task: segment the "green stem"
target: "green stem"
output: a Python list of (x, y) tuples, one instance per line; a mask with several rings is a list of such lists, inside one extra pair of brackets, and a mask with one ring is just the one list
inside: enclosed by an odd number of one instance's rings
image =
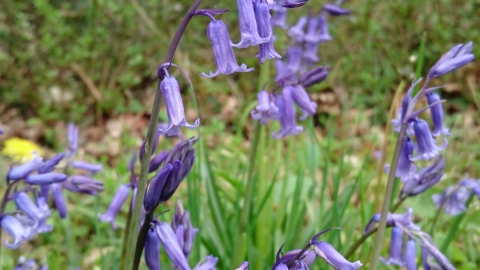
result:
[[(452, 225), (451, 226), (449, 231), (447, 235), (440, 248), (441, 253), (445, 253), (450, 243), (455, 235), (455, 234), (458, 229), (461, 222), (466, 214), (466, 211), (456, 217)], [(472, 193), (469, 197), (466, 202), (466, 208), (468, 208), (473, 199), (475, 195), (475, 194)]]
[(375, 227), (367, 233), (362, 235), (350, 248), (345, 254), (344, 256), (346, 259), (350, 259), (348, 258), (353, 255), (357, 248), (370, 236), (377, 232), (378, 228), (379, 227)]
[(260, 137), (261, 125), (259, 121), (255, 121), (252, 140), (250, 148), (249, 163), (249, 168), (247, 176), (247, 183), (246, 190), (244, 196), (244, 205), (242, 209), (239, 227), (236, 238), (235, 244), (233, 265), (240, 265), (243, 259), (244, 241), (243, 235), (245, 231), (246, 223), (249, 216), (250, 205), (252, 198), (253, 188), (254, 184), (253, 177), (257, 155), (257, 151)]
[[(140, 175), (137, 187), (137, 193), (130, 224), (129, 232), (125, 236), (127, 237), (126, 246), (125, 259), (123, 267), (124, 270), (138, 269), (138, 263), (134, 266), (136, 255), (140, 251), (134, 251), (140, 246), (143, 250), (143, 243), (137, 245), (137, 239), (143, 239), (137, 236), (145, 190), (147, 182), (148, 172), (150, 162), (150, 158), (144, 158), (141, 163)], [(162, 95), (159, 86), (156, 92), (148, 126), (145, 148), (146, 157), (149, 157), (152, 152), (152, 144), (155, 132), (156, 132), (158, 123), (157, 124), (161, 103)], [(166, 58), (164, 63), (171, 63), (175, 52), (188, 24), (195, 14), (196, 8), (198, 7), (202, 0), (196, 0), (189, 9), (180, 24), (173, 38), (167, 53)], [(159, 72), (159, 83), (165, 76), (164, 72)]]
[(389, 173), (387, 183), (385, 190), (385, 194), (382, 205), (380, 221), (378, 227), (378, 233), (376, 236), (372, 257), (370, 269), (376, 270), (377, 267), (384, 238), (385, 231), (386, 225), (386, 221), (387, 215), (389, 211), (391, 198), (395, 179), (395, 175), (401, 150), (401, 148), (406, 130), (407, 124), (403, 123), (399, 132)]
[[(129, 238), (128, 234), (130, 233), (130, 229), (132, 213), (132, 203), (130, 203), (129, 211), (127, 216), (126, 227), (124, 233), (123, 241), (122, 245), (121, 256), (120, 258), (125, 258), (127, 244), (127, 239)], [(123, 269), (124, 264), (124, 260), (122, 259), (120, 263), (120, 265), (119, 269)]]
[(137, 242), (137, 236), (144, 197), (144, 192), (146, 188), (150, 159), (148, 158), (152, 152), (152, 146), (154, 134), (157, 129), (157, 120), (160, 109), (162, 96), (159, 87), (156, 92), (153, 106), (148, 127), (145, 148), (145, 158), (142, 159), (139, 179), (137, 187), (137, 192), (132, 214), (130, 221), (130, 226), (129, 231), (124, 235), (127, 236), (125, 257), (123, 267), (124, 270), (136, 269), (138, 266), (134, 265)]

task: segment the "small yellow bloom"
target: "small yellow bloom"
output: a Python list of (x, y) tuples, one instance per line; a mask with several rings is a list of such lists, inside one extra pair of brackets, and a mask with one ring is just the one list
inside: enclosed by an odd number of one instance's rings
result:
[(2, 151), (3, 155), (7, 156), (17, 162), (23, 163), (32, 159), (34, 156), (32, 153), (32, 151), (37, 153), (38, 155), (43, 156), (43, 151), (41, 147), (35, 143), (31, 141), (24, 139), (14, 137), (9, 139), (5, 140), (4, 147)]

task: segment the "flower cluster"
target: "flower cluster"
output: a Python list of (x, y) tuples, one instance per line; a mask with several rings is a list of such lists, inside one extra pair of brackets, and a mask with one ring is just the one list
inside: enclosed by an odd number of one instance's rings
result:
[(457, 184), (446, 188), (441, 194), (434, 194), (432, 197), (433, 202), (436, 204), (437, 209), (441, 209), (443, 208), (446, 213), (453, 216), (458, 215), (464, 212), (467, 207), (466, 203), (470, 196), (474, 195), (478, 198), (480, 198), (480, 180), (476, 180), (471, 178), (467, 178), (462, 180)]
[[(411, 208), (407, 208), (407, 212), (403, 214), (387, 214), (387, 226), (391, 228), (390, 251), (389, 258), (380, 258), (382, 262), (388, 265), (395, 265), (404, 267), (408, 270), (413, 270), (417, 269), (416, 256), (416, 248), (418, 243), (421, 247), (421, 256), (424, 269), (445, 269), (449, 270), (456, 269), (442, 253), (438, 249), (429, 235), (421, 230), (421, 228), (412, 221), (413, 210)], [(380, 221), (380, 214), (376, 214), (368, 223), (364, 231), (366, 233), (372, 229), (374, 224)]]
[[(156, 153), (160, 133), (156, 132), (152, 148), (152, 152), (149, 156), (145, 152), (145, 141), (140, 150), (139, 156), (141, 161), (145, 158), (150, 158), (149, 173), (155, 173), (148, 185), (145, 194), (143, 205), (143, 214), (152, 213), (159, 204), (168, 200), (174, 193), (180, 184), (187, 175), (191, 169), (195, 160), (195, 155), (193, 146), (199, 138), (194, 137), (176, 144), (172, 150), (168, 151), (166, 150)], [(132, 202), (132, 207), (135, 200), (139, 176), (135, 172), (135, 164), (137, 157), (135, 153), (130, 160), (128, 167), (130, 171), (130, 183), (120, 185), (109, 206), (105, 214), (99, 215), (101, 222), (109, 222), (115, 230), (117, 228), (115, 219), (124, 204), (128, 198), (131, 190), (133, 195)]]
[[(449, 129), (444, 126), (443, 119), (444, 118), (442, 104), (443, 101), (435, 91), (442, 87), (435, 87), (427, 88), (431, 79), (438, 77), (456, 69), (472, 61), (475, 57), (471, 54), (473, 43), (470, 42), (464, 45), (460, 44), (454, 47), (442, 56), (430, 70), (425, 83), (415, 96), (411, 97), (415, 88), (421, 81), (421, 79), (415, 81), (410, 87), (402, 101), (402, 105), (398, 112), (396, 119), (392, 120), (392, 124), (394, 131), (399, 132), (404, 125), (407, 134), (403, 139), (395, 176), (400, 178), (405, 184), (401, 194), (403, 196), (414, 196), (424, 191), (439, 181), (443, 175), (443, 171), (445, 163), (439, 152), (446, 148), (448, 143), (446, 136), (450, 135)], [(429, 160), (435, 159), (433, 164), (419, 171), (415, 163), (420, 160), (428, 161)], [(431, 132), (428, 122), (418, 116), (426, 110), (429, 110), (433, 127)], [(428, 106), (415, 112), (414, 110), (415, 106), (422, 97), (426, 99)], [(434, 138), (443, 136), (443, 144), (439, 146)], [(389, 164), (384, 168), (389, 171)]]
[(18, 261), (18, 263), (15, 267), (14, 270), (47, 270), (49, 269), (46, 264), (42, 264), (39, 266), (38, 267), (34, 259), (25, 259), (25, 257), (21, 256)]
[[(170, 225), (166, 223), (155, 220), (151, 223), (145, 244), (145, 260), (150, 270), (160, 270), (160, 247), (163, 246), (166, 253), (175, 269), (190, 270), (187, 260), (191, 252), (198, 228), (193, 228), (190, 218), (189, 212), (184, 210), (181, 201), (178, 201), (176, 207), (173, 219)], [(210, 255), (205, 257), (205, 262), (199, 264), (193, 269), (198, 270), (206, 270), (215, 269), (215, 266), (218, 261), (216, 257)]]
[[(326, 15), (337, 16), (350, 14), (349, 10), (342, 8), (336, 4), (327, 3), (323, 5), (319, 13), (308, 17), (301, 17), (297, 23), (288, 29), (288, 34), (294, 42), (287, 50), (285, 60), (277, 60), (276, 64), (277, 74), (275, 78), (276, 88), (282, 88), (281, 93), (269, 92), (262, 90), (258, 95), (258, 105), (251, 113), (251, 117), (255, 120), (259, 120), (261, 124), (266, 125), (269, 120), (279, 120), (281, 129), (271, 134), (276, 139), (291, 135), (296, 135), (303, 131), (303, 127), (296, 124), (296, 103), (303, 113), (298, 120), (303, 120), (316, 112), (317, 104), (311, 100), (305, 88), (319, 83), (325, 80), (330, 70), (330, 66), (313, 66), (321, 59), (317, 54), (319, 45), (332, 39), (328, 29)], [(276, 11), (275, 15), (271, 20), (271, 25), (287, 30), (286, 17), (287, 9), (275, 3), (271, 8)], [(280, 58), (273, 48), (273, 42), (276, 38), (272, 35), (269, 44), (260, 45), (260, 52), (257, 56), (263, 64), (265, 59)], [(271, 30), (265, 32), (271, 35)]]
[[(66, 154), (60, 152), (45, 162), (42, 157), (37, 155), (31, 160), (10, 169), (6, 177), (7, 189), (0, 210), (0, 222), (3, 229), (13, 238), (12, 242), (6, 241), (5, 246), (10, 249), (17, 249), (24, 241), (32, 239), (35, 234), (50, 232), (54, 226), (46, 223), (52, 212), (48, 204), (51, 191), (54, 204), (61, 218), (65, 218), (67, 214), (67, 205), (63, 193), (63, 188), (70, 191), (95, 195), (104, 188), (102, 183), (90, 177), (102, 169), (101, 165), (93, 164), (82, 161), (75, 161), (74, 157), (78, 147), (78, 127), (68, 124), (68, 143)], [(11, 200), (15, 203), (17, 210), (13, 212), (6, 212), (6, 206)], [(57, 167), (65, 157), (65, 161), (63, 167)], [(82, 171), (70, 174), (72, 168)]]
[[(310, 265), (314, 262), (317, 257), (321, 257), (323, 260), (336, 269), (347, 269), (352, 270), (359, 269), (362, 265), (361, 261), (350, 262), (343, 257), (332, 245), (327, 242), (317, 240), (324, 233), (331, 229), (327, 229), (315, 235), (303, 249), (292, 250), (284, 254), (282, 253), (283, 246), (278, 250), (275, 262), (271, 270), (288, 270), (303, 269), (308, 270)], [(243, 262), (241, 266), (236, 270), (248, 270), (249, 264), (248, 262)]]

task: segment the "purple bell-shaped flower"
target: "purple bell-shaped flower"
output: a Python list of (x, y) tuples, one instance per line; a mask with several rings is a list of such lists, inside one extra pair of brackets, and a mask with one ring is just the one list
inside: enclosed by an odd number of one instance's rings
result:
[(244, 64), (239, 66), (236, 61), (232, 46), (230, 44), (230, 39), (227, 27), (221, 20), (216, 20), (212, 19), (207, 28), (207, 35), (211, 42), (213, 48), (215, 63), (216, 61), (217, 69), (214, 74), (211, 70), (208, 76), (204, 73), (202, 73), (202, 76), (207, 77), (214, 77), (220, 74), (224, 74), (227, 75), (236, 72), (249, 72), (253, 70), (253, 68), (249, 68)]
[(164, 72), (167, 74), (160, 84), (160, 88), (164, 97), (166, 106), (169, 123), (167, 129), (159, 129), (159, 132), (168, 136), (176, 136), (180, 132), (180, 128), (184, 126), (191, 129), (197, 128), (200, 124), (200, 119), (195, 120), (194, 126), (186, 122), (184, 108), (177, 80), (173, 76), (169, 76), (168, 72)]
[(278, 109), (275, 104), (271, 99), (270, 101), (270, 95), (267, 91), (263, 90), (258, 93), (258, 104), (255, 109), (251, 111), (251, 115), (252, 119), (257, 120), (259, 120), (262, 125), (266, 125), (270, 119), (275, 120), (279, 119), (279, 113)]
[(447, 147), (448, 143), (445, 137), (444, 139), (444, 143), (442, 147), (437, 146), (433, 138), (429, 128), (427, 122), (421, 119), (413, 121), (413, 127), (415, 135), (417, 142), (417, 156), (411, 157), (410, 156), (410, 160), (415, 161), (422, 159), (425, 160), (429, 160), (437, 156), (440, 153), (438, 152), (443, 150)]
[(289, 135), (293, 136), (298, 134), (303, 131), (303, 127), (296, 125), (296, 114), (292, 96), (292, 86), (285, 86), (282, 91), (282, 96), (276, 99), (276, 104), (279, 110), (280, 115), (279, 119), (280, 121), (281, 129), (272, 133), (272, 136), (277, 139), (282, 138)]
[[(237, 44), (234, 44), (230, 42), (231, 46), (239, 48), (245, 48), (251, 46), (255, 46), (259, 44), (265, 43), (269, 41), (271, 36), (271, 32), (266, 36), (262, 37), (259, 32), (257, 28), (257, 23), (264, 23), (268, 20), (268, 25), (271, 25), (269, 21), (270, 17), (266, 18), (261, 18), (261, 21), (257, 21), (255, 12), (259, 10), (254, 10), (254, 8), (251, 0), (237, 0), (238, 14), (241, 37), (241, 41)], [(262, 25), (258, 27), (263, 27), (266, 25)], [(259, 3), (259, 0), (255, 5)]]

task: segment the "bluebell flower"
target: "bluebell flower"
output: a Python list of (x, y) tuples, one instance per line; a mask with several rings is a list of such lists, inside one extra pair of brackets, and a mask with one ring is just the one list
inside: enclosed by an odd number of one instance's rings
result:
[(307, 30), (303, 38), (305, 42), (318, 44), (318, 40), (317, 38), (319, 29), (319, 23), (320, 23), (317, 17), (313, 17), (313, 16), (308, 19), (308, 23)]
[[(36, 233), (44, 233), (49, 232), (53, 230), (53, 226), (46, 223), (48, 217), (44, 217), (39, 221), (37, 226), (36, 229)], [(38, 208), (45, 213), (50, 212), (46, 198), (41, 196), (37, 196), (35, 200)]]
[(155, 226), (155, 230), (166, 253), (169, 258), (174, 266), (181, 270), (190, 270), (187, 260), (181, 248), (178, 243), (177, 237), (171, 227), (167, 223), (161, 222), (156, 222)]
[(319, 45), (318, 43), (306, 42), (304, 46), (304, 48), (302, 56), (304, 58), (310, 63), (312, 62), (316, 62), (320, 61), (320, 57), (317, 54), (318, 49)]
[(44, 165), (43, 158), (35, 154), (35, 156), (33, 159), (18, 166), (11, 168), (7, 175), (7, 181), (16, 180), (22, 179), (23, 178), (30, 173), (37, 170), (43, 166)]
[(173, 168), (172, 164), (168, 164), (162, 168), (152, 179), (148, 185), (145, 191), (145, 195), (143, 205), (146, 212), (147, 213), (153, 212), (160, 202), (160, 197), (162, 193), (164, 187)]
[(287, 9), (277, 4), (273, 4), (273, 5), (272, 9), (275, 11), (274, 15), (271, 19), (271, 25), (277, 27), (284, 29), (286, 29), (289, 27), (286, 23), (287, 15)]
[(427, 167), (423, 169), (419, 172), (410, 176), (402, 189), (400, 193), (400, 197), (406, 195), (410, 197), (415, 196), (425, 191), (437, 183), (443, 177), (444, 173), (445, 163), (445, 159), (441, 156), (436, 159), (434, 163)]
[(460, 186), (464, 186), (468, 188), (479, 198), (480, 198), (480, 180), (476, 180), (472, 178), (468, 178), (463, 180), (459, 183)]
[(403, 266), (404, 262), (402, 257), (403, 239), (403, 232), (401, 228), (394, 226), (391, 231), (390, 248), (390, 254), (388, 259), (382, 258), (383, 257), (380, 258), (382, 262), (388, 265), (392, 265)]
[(41, 174), (47, 173), (51, 171), (57, 165), (58, 165), (63, 158), (64, 157), (64, 153), (59, 153), (55, 155), (55, 156), (44, 162), (43, 166), (38, 169), (38, 173)]
[(306, 88), (316, 84), (320, 83), (325, 80), (328, 75), (330, 70), (330, 66), (318, 66), (305, 73), (301, 75), (298, 81), (302, 86)]
[(62, 182), (66, 180), (68, 176), (64, 174), (60, 173), (58, 173), (52, 172), (54, 173), (34, 174), (29, 175), (25, 178), (25, 182), (34, 185), (42, 185), (54, 183)]
[(249, 263), (248, 261), (244, 261), (244, 263), (243, 261), (239, 268), (235, 269), (236, 270), (249, 270)]
[(4, 243), (6, 248), (11, 249), (17, 249), (23, 244), (25, 240), (30, 240), (34, 233), (32, 228), (26, 228), (22, 225), (20, 221), (14, 217), (8, 215), (4, 215), (0, 217), (0, 222), (1, 226), (12, 238), (12, 243), (7, 240)]
[[(428, 234), (421, 232), (422, 233), (417, 233), (420, 237), (420, 244), (422, 247), (422, 259), (425, 270), (431, 269), (435, 269), (454, 270), (456, 269), (440, 250), (436, 246), (433, 241), (433, 240)], [(432, 259), (431, 261), (429, 257), (433, 257), (437, 263), (434, 263)], [(424, 266), (428, 266), (428, 268), (426, 267)]]
[(264, 63), (266, 59), (272, 59), (276, 58), (281, 59), (282, 57), (275, 51), (274, 46), (274, 42), (276, 38), (273, 34), (270, 39), (271, 40), (266, 43), (260, 44), (259, 47), (259, 52), (256, 56), (256, 58), (259, 58), (261, 63), (263, 64)]
[(62, 185), (59, 183), (54, 183), (49, 186), (52, 192), (52, 194), (53, 200), (58, 212), (59, 212), (59, 216), (63, 219), (67, 216), (67, 208), (65, 200), (62, 189)]
[(282, 58), (275, 50), (273, 45), (275, 38), (272, 33), (271, 18), (269, 11), (269, 7), (267, 3), (262, 1), (258, 1), (254, 3), (256, 22), (257, 20), (258, 34), (262, 37), (269, 37), (269, 41), (259, 44), (259, 53), (255, 58), (259, 58), (261, 63), (264, 64), (265, 59)]
[(301, 61), (302, 51), (301, 47), (297, 46), (292, 46), (288, 48), (286, 55), (286, 63), (285, 68), (288, 72), (290, 74), (296, 74), (301, 68)]
[(83, 161), (74, 161), (72, 164), (73, 168), (84, 170), (88, 171), (94, 174), (102, 170), (103, 168), (104, 167), (100, 164), (94, 164)]
[(466, 187), (462, 186), (451, 186), (446, 189), (440, 194), (436, 194), (432, 195), (432, 199), (436, 206), (438, 210), (443, 206), (446, 213), (453, 216), (458, 215), (462, 213), (467, 209), (465, 204), (467, 200), (471, 193)]
[(144, 247), (145, 249), (145, 261), (149, 269), (150, 270), (160, 270), (160, 240), (156, 232), (155, 231), (154, 227), (150, 227), (148, 232)]
[(334, 247), (327, 242), (320, 241), (318, 242), (314, 241), (313, 243), (314, 250), (317, 256), (321, 257), (329, 264), (336, 269), (340, 269), (349, 270), (359, 269), (362, 265), (361, 261), (350, 262), (343, 257)]
[[(253, 5), (251, 0), (237, 0), (238, 14), (240, 31), (241, 35), (241, 40), (238, 44), (234, 44), (230, 42), (231, 46), (239, 48), (245, 48), (251, 46), (255, 46), (259, 44), (265, 43), (269, 41), (272, 33), (264, 37), (260, 37), (257, 27), (257, 23), (259, 23), (256, 18)], [(261, 22), (265, 22), (266, 18)]]
[(196, 128), (200, 125), (200, 121), (198, 118), (193, 125), (190, 124), (186, 121), (183, 103), (180, 92), (179, 86), (177, 81), (174, 77), (169, 75), (168, 72), (164, 71), (166, 75), (160, 84), (160, 88), (162, 92), (165, 102), (169, 122), (167, 129), (159, 129), (159, 132), (168, 136), (175, 136), (179, 133), (182, 126), (192, 129)]
[(202, 76), (207, 77), (214, 77), (220, 74), (224, 74), (227, 75), (236, 72), (249, 72), (255, 69), (249, 68), (244, 64), (238, 65), (232, 48), (230, 44), (230, 39), (228, 31), (226, 25), (221, 21), (212, 19), (207, 28), (207, 35), (209, 38), (213, 47), (214, 57), (217, 66), (217, 70), (214, 74), (211, 70), (208, 76), (204, 73), (202, 73)]
[(150, 162), (149, 169), (149, 173), (156, 171), (161, 165), (164, 162), (168, 155), (168, 151), (166, 150), (163, 151), (153, 157)]
[(405, 265), (407, 270), (415, 270), (417, 269), (416, 264), (416, 241), (410, 238), (409, 238), (406, 243), (405, 250)]
[(289, 135), (293, 136), (298, 134), (303, 131), (303, 127), (296, 125), (296, 116), (295, 107), (293, 102), (292, 91), (291, 87), (288, 86), (283, 88), (282, 92), (282, 96), (276, 99), (276, 104), (280, 114), (279, 120), (280, 120), (281, 129), (272, 133), (272, 136), (277, 139), (282, 138)]
[(442, 56), (437, 62), (430, 70), (428, 74), (429, 77), (432, 78), (438, 77), (455, 70), (469, 63), (474, 60), (474, 55), (470, 52), (472, 52), (473, 42), (470, 42), (465, 45), (459, 44), (455, 46)]
[(448, 144), (446, 138), (444, 138), (444, 142), (443, 146), (437, 146), (433, 138), (429, 128), (427, 122), (421, 119), (413, 121), (413, 127), (415, 135), (417, 142), (417, 156), (411, 157), (410, 160), (415, 161), (422, 159), (425, 160), (429, 160), (437, 156), (438, 156), (439, 152), (446, 148)]
[(41, 269), (37, 268), (37, 265), (34, 259), (30, 259), (26, 260), (25, 257), (21, 256), (20, 257), (18, 260), (18, 263), (14, 270), (32, 270), (36, 269), (39, 270)]
[(266, 125), (267, 124), (269, 120), (275, 120), (279, 119), (279, 113), (278, 109), (275, 104), (270, 98), (270, 94), (267, 91), (263, 90), (258, 93), (258, 104), (255, 108), (255, 109), (250, 112), (252, 119), (257, 120), (259, 120), (262, 125)]
[(326, 18), (324, 15), (319, 15), (318, 19), (319, 21), (319, 34), (316, 41), (319, 42), (326, 42), (332, 40), (332, 36), (329, 34), (328, 25)]
[(176, 233), (178, 242), (186, 258), (188, 258), (191, 252), (196, 234), (198, 232), (198, 228), (193, 228), (193, 226), (190, 219), (190, 215), (189, 211), (184, 211), (183, 206), (180, 200), (178, 199), (175, 212), (174, 217), (171, 224), (172, 230)]
[(215, 267), (218, 261), (218, 258), (211, 255), (209, 255), (205, 257), (205, 262), (196, 266), (194, 269), (195, 270), (213, 270), (217, 269)]
[(350, 11), (339, 6), (335, 4), (330, 3), (326, 3), (322, 6), (322, 10), (326, 12), (330, 15), (335, 16), (347, 15), (350, 14)]
[[(414, 149), (414, 145), (408, 136), (405, 136), (402, 143), (401, 150), (395, 176), (400, 178), (401, 182), (406, 182), (414, 175), (416, 171), (416, 167), (414, 163), (409, 159), (413, 155)], [(384, 169), (388, 173), (390, 165), (386, 165)]]
[[(388, 213), (387, 216), (386, 223), (388, 227), (398, 226), (399, 227), (414, 230), (420, 230), (420, 227), (413, 223), (412, 219), (413, 209), (407, 206), (406, 213), (402, 214), (396, 214)], [(364, 234), (370, 232), (372, 228), (373, 229), (375, 223), (377, 223), (380, 221), (381, 215), (380, 213), (376, 213), (370, 220), (367, 224), (364, 230)]]
[[(299, 249), (292, 250), (283, 255), (282, 256), (282, 251), (283, 245), (278, 251), (276, 256), (276, 260), (271, 270), (280, 269), (307, 269), (315, 260), (317, 256), (313, 250), (307, 250), (295, 261), (295, 265), (291, 267), (287, 267), (287, 263), (288, 263), (299, 254), (303, 250)], [(297, 266), (302, 266), (305, 268), (297, 268)]]
[(39, 208), (30, 198), (25, 192), (22, 191), (17, 193), (14, 197), (14, 201), (18, 209), (22, 211), (25, 215), (32, 219), (35, 223), (36, 225), (42, 219), (47, 217), (51, 214), (49, 210), (45, 211)]
[(295, 25), (289, 29), (288, 34), (294, 41), (301, 42), (304, 40), (305, 36), (305, 34), (304, 29), (308, 22), (308, 18), (306, 16), (302, 16)]
[[(441, 102), (436, 104), (430, 107), (430, 109), (432, 121), (434, 125), (434, 129), (432, 133), (433, 136), (438, 136), (442, 134), (445, 135), (450, 135), (450, 133), (448, 129), (444, 127), (443, 122), (443, 110)], [(427, 101), (429, 105), (431, 105), (441, 100), (440, 96), (436, 93), (432, 92), (428, 92), (424, 95), (426, 95)]]
[(317, 112), (316, 111), (317, 104), (310, 99), (310, 97), (303, 87), (303, 86), (299, 85), (296, 85), (292, 86), (285, 86), (287, 87), (291, 87), (292, 97), (293, 99), (302, 110), (303, 114), (303, 115), (299, 117), (299, 120), (304, 120), (309, 115), (313, 115)]
[(115, 221), (115, 219), (129, 195), (130, 191), (130, 187), (128, 185), (122, 184), (117, 190), (105, 214), (101, 215), (99, 215), (101, 223), (102, 222), (109, 222), (116, 231), (117, 227)]

